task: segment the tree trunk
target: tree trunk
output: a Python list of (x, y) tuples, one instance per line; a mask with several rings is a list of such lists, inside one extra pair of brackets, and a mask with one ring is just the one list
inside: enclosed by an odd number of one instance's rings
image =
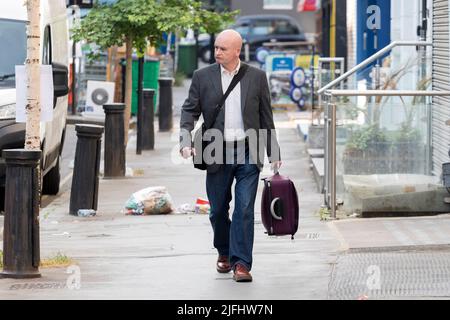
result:
[(25, 150), (40, 150), (40, 117), (41, 113), (40, 96), (40, 0), (27, 0), (26, 3), (29, 22), (27, 30), (27, 56), (26, 63), (27, 85), (26, 125)]
[(175, 34), (174, 52), (174, 71), (173, 76), (175, 79), (177, 72), (178, 68), (179, 52), (179, 34), (178, 30)]
[(112, 65), (112, 49), (110, 48), (108, 48), (107, 53), (108, 57), (107, 61), (106, 74), (106, 81), (109, 82), (111, 81), (112, 77), (112, 71), (111, 73)]
[(126, 106), (124, 118), (125, 122), (125, 128), (124, 126), (125, 134), (125, 146), (127, 145), (128, 139), (128, 135), (129, 125), (131, 114), (132, 90), (132, 48), (133, 50), (132, 42), (132, 38), (127, 36), (126, 41), (126, 71), (125, 98), (125, 102)]

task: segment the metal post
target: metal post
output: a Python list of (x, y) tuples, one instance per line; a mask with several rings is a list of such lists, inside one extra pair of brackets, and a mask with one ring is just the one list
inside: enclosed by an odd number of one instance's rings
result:
[[(318, 86), (321, 87), (322, 85), (322, 63), (319, 58), (318, 67)], [(318, 106), (319, 110), (321, 110), (322, 104), (322, 94), (318, 94)], [(320, 125), (320, 114), (318, 117), (318, 125)], [(312, 118), (312, 124), (313, 122), (314, 118), (313, 120)], [(325, 138), (326, 140), (326, 136), (325, 134)], [(311, 113), (314, 114), (314, 112)]]
[(330, 116), (329, 112), (330, 108), (326, 102), (324, 113), (324, 133), (325, 137), (324, 139), (325, 143), (324, 152), (324, 186), (323, 190), (324, 196), (324, 204), (329, 208), (329, 179), (330, 157), (329, 159), (330, 151)]
[(378, 59), (377, 62), (375, 66), (375, 90), (379, 90), (379, 89), (381, 85), (381, 71), (379, 61)]
[[(76, 60), (76, 44), (75, 40), (71, 40), (73, 41), (72, 50), (72, 89), (71, 87), (72, 95), (72, 105), (71, 107), (72, 115), (76, 115), (76, 66), (75, 68)], [(72, 9), (73, 21), (73, 25), (75, 25), (76, 13), (75, 6), (73, 6)]]
[(138, 101), (137, 102), (137, 141), (136, 154), (141, 155), (142, 153), (142, 142), (143, 120), (143, 85), (144, 63), (144, 57), (140, 57), (138, 60), (138, 78), (137, 97)]
[(125, 177), (125, 166), (126, 162), (125, 155), (125, 146), (124, 127), (124, 116), (125, 104), (119, 103), (105, 104), (103, 107), (106, 114), (105, 123), (105, 136), (104, 159), (104, 178)]
[(70, 208), (69, 213), (72, 215), (77, 215), (79, 209), (90, 209), (97, 210), (100, 161), (101, 155), (101, 138), (105, 127), (96, 125), (76, 125), (75, 128), (78, 138), (76, 148), (70, 202)]
[[(322, 94), (318, 93), (319, 106), (320, 108), (323, 104), (324, 110), (324, 172), (323, 187), (322, 191), (324, 195), (324, 204), (330, 209), (330, 185), (331, 161), (330, 157), (331, 151), (331, 135), (331, 109), (329, 106), (329, 101), (327, 102), (323, 98)], [(331, 63), (336, 62), (340, 65), (341, 76), (344, 72), (344, 58), (336, 58), (319, 58), (318, 63), (318, 76), (319, 86), (322, 86), (322, 77), (323, 63)], [(342, 89), (343, 83), (341, 82), (340, 86)]]
[(433, 139), (432, 141), (433, 132), (432, 134), (433, 129), (431, 123), (432, 125), (432, 106), (431, 102), (426, 99), (426, 103), (427, 125), (427, 143), (425, 149), (426, 147), (426, 156), (425, 171), (424, 171), (427, 175), (431, 175), (432, 173), (432, 166), (433, 160), (432, 149), (432, 145)]
[(331, 214), (331, 218), (336, 218), (336, 104), (335, 99), (332, 95), (331, 102), (329, 106), (331, 110), (331, 115), (330, 138), (330, 185), (329, 184), (330, 191), (330, 198)]
[[(322, 77), (323, 63), (330, 63), (330, 67), (332, 62), (336, 62), (339, 63), (340, 67), (340, 75), (344, 75), (344, 71), (345, 59), (343, 58), (319, 58), (318, 61), (318, 84), (320, 88), (323, 84), (322, 83)], [(318, 101), (319, 111), (323, 104), (323, 100), (321, 91), (319, 90), (318, 94), (317, 92), (318, 97)], [(340, 88), (343, 89), (343, 82), (340, 82)], [(320, 123), (320, 117), (318, 123), (319, 125)], [(327, 135), (325, 135), (326, 139)], [(335, 79), (335, 77), (332, 78)]]
[(315, 108), (314, 100), (315, 96), (314, 82), (315, 78), (315, 74), (314, 72), (315, 68), (314, 64), (315, 60), (315, 45), (313, 45), (312, 48), (312, 54), (311, 73), (311, 108), (313, 112)]
[(174, 80), (173, 78), (159, 78), (159, 86), (160, 90), (159, 99), (159, 131), (162, 132), (169, 131), (172, 129), (173, 125), (172, 113), (173, 101), (172, 87)]
[(39, 271), (40, 257), (39, 216), (39, 162), (41, 158), (41, 151), (34, 151), (19, 149), (12, 150), (3, 150), (3, 156), (6, 166), (5, 209), (4, 229), (3, 240), (3, 271), (0, 277), (9, 278), (37, 278), (41, 276)]
[(144, 109), (143, 107), (142, 143), (142, 150), (153, 150), (155, 142), (154, 123), (154, 99), (155, 89), (143, 89), (143, 101)]
[(244, 44), (245, 60), (247, 62), (251, 61), (250, 60), (250, 47), (247, 41), (245, 39)]

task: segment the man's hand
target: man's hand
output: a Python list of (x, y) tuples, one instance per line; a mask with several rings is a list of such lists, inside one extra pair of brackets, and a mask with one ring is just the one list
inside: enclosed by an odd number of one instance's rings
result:
[(271, 163), (271, 170), (275, 173), (277, 173), (282, 164), (282, 162), (280, 161), (275, 161)]
[(187, 159), (193, 155), (195, 156), (196, 154), (195, 149), (190, 147), (184, 147), (180, 152), (182, 157), (185, 159)]

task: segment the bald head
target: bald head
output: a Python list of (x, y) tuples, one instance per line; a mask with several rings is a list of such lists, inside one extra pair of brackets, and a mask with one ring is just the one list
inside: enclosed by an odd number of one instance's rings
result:
[(223, 31), (217, 36), (217, 40), (220, 40), (225, 41), (229, 43), (235, 48), (240, 50), (242, 46), (243, 41), (241, 35), (236, 31), (232, 29), (227, 29)]
[(231, 29), (227, 29), (218, 34), (215, 43), (215, 55), (216, 61), (229, 71), (233, 71), (237, 66), (239, 62), (240, 51), (241, 51), (243, 41), (241, 35), (236, 31)]

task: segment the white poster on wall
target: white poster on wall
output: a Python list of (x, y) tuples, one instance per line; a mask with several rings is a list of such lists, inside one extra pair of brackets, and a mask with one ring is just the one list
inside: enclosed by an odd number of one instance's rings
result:
[(263, 3), (263, 9), (268, 10), (282, 10), (280, 9), (287, 10), (292, 10), (293, 8), (293, 0), (264, 0)]
[[(53, 79), (53, 71), (51, 65), (41, 65), (40, 90), (41, 116), (41, 122), (48, 122), (52, 121), (53, 117), (54, 92)], [(27, 102), (27, 81), (26, 70), (24, 65), (15, 66), (16, 80), (16, 122), (21, 123), (26, 122), (26, 114), (25, 109)]]

